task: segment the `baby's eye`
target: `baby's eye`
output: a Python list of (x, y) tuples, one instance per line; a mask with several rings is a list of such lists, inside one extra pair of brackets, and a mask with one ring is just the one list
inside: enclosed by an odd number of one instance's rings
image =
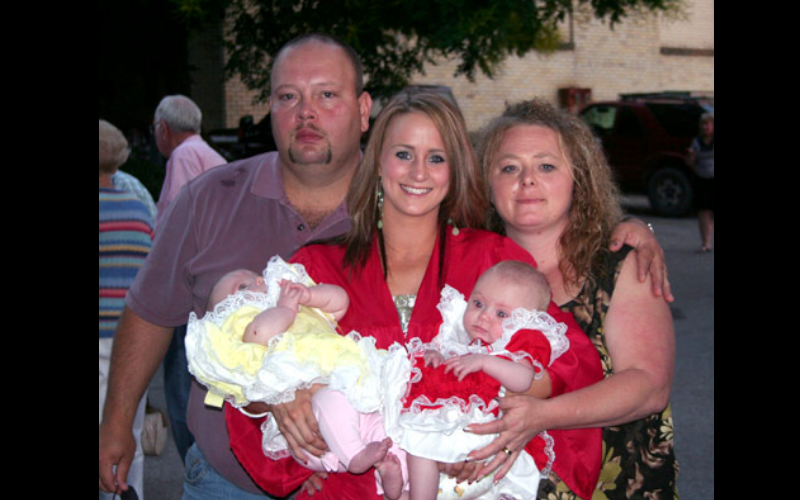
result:
[(476, 299), (477, 300), (473, 300), (473, 303), (474, 307), (479, 308), (479, 309), (483, 307), (483, 305), (481, 301)]
[(497, 317), (501, 318), (503, 319), (508, 317), (508, 314), (504, 311), (501, 310), (497, 311)]

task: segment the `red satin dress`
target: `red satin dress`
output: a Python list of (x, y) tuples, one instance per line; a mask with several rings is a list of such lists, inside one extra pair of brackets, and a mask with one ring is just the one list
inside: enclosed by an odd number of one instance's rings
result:
[[(469, 297), (478, 278), (493, 265), (504, 260), (517, 260), (536, 265), (530, 254), (510, 239), (487, 231), (463, 229), (455, 236), (449, 229), (437, 240), (417, 297), (406, 336), (403, 332), (391, 293), (385, 281), (376, 237), (370, 255), (363, 269), (352, 270), (343, 266), (344, 246), (314, 245), (301, 248), (290, 261), (304, 265), (308, 273), (316, 282), (339, 285), (347, 291), (351, 301), (348, 311), (339, 324), (344, 334), (354, 330), (365, 336), (374, 336), (378, 348), (386, 349), (395, 342), (405, 343), (406, 339), (417, 337), (429, 343), (437, 333), (442, 319), (437, 307), (442, 289), (446, 283)], [(291, 458), (275, 461), (267, 459), (262, 452), (260, 426), (264, 419), (251, 419), (226, 404), (226, 420), (232, 449), (242, 465), (257, 484), (272, 496), (286, 496), (296, 490), (313, 473)], [(554, 381), (554, 395), (578, 389), (596, 382), (603, 378), (598, 353), (571, 316), (551, 303), (548, 313), (557, 321), (567, 323), (571, 348), (554, 363), (562, 365), (557, 373), (549, 370)], [(556, 473), (571, 485), (573, 478), (591, 480), (591, 489), (595, 487), (601, 463), (601, 429), (587, 431), (559, 431), (560, 439), (550, 430), (556, 442)], [(322, 490), (313, 496), (313, 500), (381, 500), (376, 491), (374, 473), (368, 472), (359, 476), (348, 473), (329, 474)], [(563, 454), (563, 471), (559, 467), (559, 448)], [(296, 499), (303, 500), (310, 498), (304, 491)]]

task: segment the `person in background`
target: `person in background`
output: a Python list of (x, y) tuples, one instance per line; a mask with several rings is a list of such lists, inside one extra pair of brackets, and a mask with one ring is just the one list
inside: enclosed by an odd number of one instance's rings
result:
[[(157, 231), (168, 208), (183, 186), (191, 180), (212, 168), (228, 162), (205, 142), (200, 135), (202, 123), (202, 113), (199, 107), (188, 97), (181, 95), (171, 95), (163, 98), (155, 111), (153, 130), (158, 151), (167, 158), (166, 174), (157, 205), (158, 211), (156, 222)], [(164, 360), (164, 374), (165, 392), (171, 426), (179, 455), (182, 461), (194, 441), (186, 423), (186, 413), (191, 383), (191, 377), (186, 368), (185, 357), (185, 345), (186, 325), (181, 325), (175, 328), (173, 339)]]
[(702, 244), (700, 251), (706, 253), (711, 251), (714, 227), (714, 153), (715, 149), (714, 114), (706, 113), (700, 118), (700, 135), (694, 139), (689, 149), (688, 163), (692, 168), (694, 173), (695, 205), (698, 211), (698, 215)]
[[(103, 421), (103, 409), (107, 393), (111, 349), (118, 320), (124, 305), (124, 297), (139, 269), (150, 251), (153, 233), (153, 222), (148, 208), (132, 193), (116, 189), (112, 182), (112, 176), (127, 159), (129, 152), (126, 139), (118, 129), (106, 121), (100, 119), (99, 124), (99, 423)], [(143, 481), (144, 455), (141, 447), (140, 436), (144, 421), (145, 398), (141, 397), (137, 407), (133, 427), (133, 433), (136, 440), (136, 451), (128, 475), (130, 483), (139, 494), (139, 498), (143, 498)], [(100, 499), (112, 497), (100, 491)]]
[(202, 124), (202, 113), (199, 107), (188, 97), (181, 95), (171, 95), (163, 98), (156, 109), (154, 117), (153, 130), (158, 151), (168, 159), (166, 166), (166, 174), (158, 202), (159, 217), (156, 222), (157, 228), (170, 204), (178, 194), (183, 185), (211, 168), (227, 163), (225, 159), (205, 142), (200, 135)]
[(128, 173), (118, 169), (116, 173), (112, 177), (113, 187), (121, 191), (127, 191), (132, 193), (138, 197), (147, 207), (151, 215), (152, 221), (156, 220), (158, 211), (156, 205), (150, 192), (138, 178)]

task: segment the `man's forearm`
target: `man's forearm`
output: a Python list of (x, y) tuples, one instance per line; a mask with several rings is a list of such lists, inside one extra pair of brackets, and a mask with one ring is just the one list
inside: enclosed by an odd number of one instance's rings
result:
[(114, 338), (109, 379), (108, 394), (104, 410), (103, 422), (114, 422), (128, 427), (132, 424), (136, 409), (152, 378), (161, 363), (170, 344), (173, 328), (155, 325), (143, 319), (126, 307), (123, 312)]

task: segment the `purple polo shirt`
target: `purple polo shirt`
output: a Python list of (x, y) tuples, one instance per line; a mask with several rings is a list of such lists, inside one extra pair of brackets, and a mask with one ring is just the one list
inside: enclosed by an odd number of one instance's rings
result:
[[(186, 185), (165, 214), (149, 257), (139, 272), (126, 298), (126, 305), (144, 319), (158, 325), (172, 327), (185, 324), (191, 311), (203, 316), (208, 296), (214, 284), (226, 273), (242, 267), (260, 273), (271, 257), (278, 254), (287, 260), (298, 249), (309, 242), (341, 235), (351, 228), (344, 202), (313, 231), (289, 202), (284, 190), (277, 153), (267, 153), (212, 169)], [(200, 449), (215, 470), (241, 488), (254, 492), (260, 491), (241, 467), (230, 450), (223, 412), (204, 406), (205, 389), (195, 381), (192, 387), (187, 415), (188, 424)]]

